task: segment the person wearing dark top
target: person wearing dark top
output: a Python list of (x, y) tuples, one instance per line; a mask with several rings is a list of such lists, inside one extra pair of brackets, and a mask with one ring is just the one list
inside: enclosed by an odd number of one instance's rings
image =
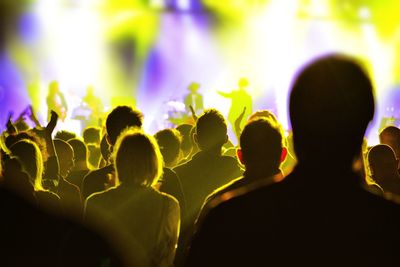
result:
[[(107, 141), (112, 149), (120, 133), (125, 129), (129, 127), (136, 127), (141, 128), (142, 124), (143, 116), (140, 111), (132, 109), (131, 107), (125, 106), (118, 106), (108, 115), (106, 121)], [(93, 193), (102, 191), (114, 185), (114, 168), (112, 163), (109, 163), (107, 166), (91, 172), (84, 178), (82, 186), (82, 196), (84, 200)]]
[(95, 193), (87, 199), (85, 211), (85, 221), (92, 222), (98, 225), (100, 229), (114, 240), (118, 247), (127, 256), (126, 261), (131, 263), (131, 266), (171, 266), (174, 258), (179, 232), (180, 216), (179, 205), (176, 199), (155, 189), (154, 187), (162, 173), (162, 156), (155, 140), (149, 135), (143, 133), (137, 129), (129, 129), (123, 132), (115, 145), (115, 160), (116, 178), (118, 185), (103, 192)]
[(367, 156), (368, 161), (372, 178), (383, 190), (386, 193), (394, 194), (400, 200), (400, 176), (397, 168), (398, 164), (398, 160), (393, 150), (390, 146), (386, 145), (379, 144), (371, 148), (368, 153)]
[(68, 141), (68, 143), (73, 149), (74, 159), (73, 157), (74, 163), (72, 168), (70, 171), (67, 176), (66, 180), (71, 183), (77, 186), (80, 190), (81, 191), (82, 190), (81, 186), (84, 178), (89, 171), (87, 158), (87, 148), (84, 142), (79, 139), (75, 138)]
[(306, 66), (298, 75), (292, 87), (290, 98), (290, 117), (293, 130), (293, 138), (298, 164), (290, 175), (280, 182), (258, 188), (222, 203), (210, 210), (203, 220), (191, 245), (191, 249), (186, 262), (186, 266), (398, 266), (400, 259), (399, 253), (400, 245), (400, 206), (363, 189), (361, 179), (352, 169), (353, 159), (359, 155), (365, 131), (374, 114), (374, 99), (371, 81), (357, 61), (347, 56), (333, 54), (317, 59)]
[(191, 236), (193, 225), (207, 196), (215, 190), (242, 175), (242, 171), (237, 160), (232, 157), (222, 155), (222, 145), (228, 141), (226, 121), (219, 111), (215, 109), (210, 109), (205, 111), (198, 119), (196, 123), (196, 131), (194, 137), (199, 147), (200, 151), (193, 156), (192, 159), (185, 163), (180, 165), (173, 169), (177, 174), (181, 182), (186, 202), (186, 207), (185, 216), (182, 221), (179, 249), (177, 255), (177, 261), (179, 261), (187, 242)]
[(182, 185), (176, 173), (171, 169), (176, 166), (179, 161), (181, 157), (181, 136), (179, 131), (175, 129), (164, 129), (157, 132), (154, 136), (160, 148), (161, 153), (163, 157), (164, 163), (163, 174), (159, 181), (159, 189), (160, 191), (171, 195), (175, 197), (178, 201), (180, 205), (181, 217), (183, 217), (185, 212), (186, 206)]
[(240, 147), (237, 151), (237, 155), (240, 161), (245, 167), (245, 171), (243, 176), (236, 179), (213, 192), (207, 199), (206, 203), (212, 201), (211, 205), (216, 205), (220, 202), (244, 193), (248, 191), (252, 188), (270, 184), (277, 182), (283, 179), (283, 175), (279, 165), (286, 159), (287, 151), (284, 145), (284, 139), (282, 127), (275, 120), (263, 117), (248, 122), (240, 136)]
[[(379, 138), (380, 144), (384, 144), (390, 146), (393, 150), (395, 153), (397, 159), (400, 159), (400, 130), (398, 127), (394, 126), (386, 126), (379, 134)], [(400, 164), (399, 162), (398, 168), (399, 174), (400, 172)]]

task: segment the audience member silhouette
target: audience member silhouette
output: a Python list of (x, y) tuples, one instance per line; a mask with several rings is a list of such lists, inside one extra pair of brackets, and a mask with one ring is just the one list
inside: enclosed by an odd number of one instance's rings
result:
[[(397, 159), (400, 159), (400, 129), (394, 126), (387, 126), (380, 132), (379, 136), (380, 144), (385, 144), (391, 147), (395, 153)], [(398, 169), (400, 169), (400, 166), (398, 166)]]
[(269, 118), (259, 118), (249, 122), (245, 127), (240, 137), (240, 147), (237, 151), (238, 158), (245, 167), (245, 171), (242, 177), (236, 179), (219, 189), (209, 196), (208, 200), (213, 202), (209, 204), (214, 206), (221, 202), (247, 192), (252, 188), (270, 184), (283, 180), (283, 174), (280, 168), (281, 163), (286, 159), (287, 151), (284, 142), (283, 130), (276, 120)]
[(101, 140), (101, 129), (98, 127), (91, 126), (84, 129), (83, 133), (83, 137), (85, 144), (95, 144), (99, 145)]
[(385, 193), (389, 193), (394, 194), (400, 197), (400, 176), (397, 169), (398, 165), (398, 161), (393, 150), (390, 146), (386, 145), (376, 145), (369, 150), (368, 155), (368, 159), (371, 175), (375, 182), (383, 189)]
[(12, 156), (17, 157), (22, 166), (23, 170), (28, 174), (29, 180), (33, 187), (34, 191), (33, 193), (39, 206), (52, 212), (60, 212), (61, 208), (61, 204), (60, 199), (58, 195), (47, 190), (45, 190), (42, 184), (43, 162), (41, 154), (37, 145), (33, 142), (29, 140), (21, 140), (14, 144), (9, 148)]
[(94, 194), (87, 199), (85, 216), (86, 220), (96, 222), (111, 237), (115, 240), (120, 250), (127, 252), (123, 254), (130, 257), (125, 260), (134, 266), (171, 266), (173, 261), (179, 232), (180, 213), (178, 202), (172, 197), (153, 189), (162, 173), (162, 156), (156, 142), (152, 137), (134, 129), (129, 129), (121, 135), (116, 144), (115, 155), (116, 180), (120, 183), (117, 187), (111, 188), (106, 191)]
[(66, 180), (71, 183), (78, 187), (81, 190), (82, 183), (84, 178), (89, 171), (87, 157), (87, 148), (84, 142), (79, 139), (75, 138), (69, 140), (68, 143), (73, 149), (73, 156), (74, 154), (73, 162), (74, 160), (73, 166), (70, 170), (69, 174), (67, 175)]
[(290, 98), (290, 117), (293, 130), (293, 137), (298, 163), (294, 171), (281, 182), (255, 189), (246, 194), (231, 199), (210, 210), (202, 223), (192, 244), (190, 253), (187, 259), (187, 266), (319, 266), (396, 266), (399, 260), (398, 251), (400, 247), (400, 206), (364, 190), (361, 186), (361, 178), (352, 171), (352, 161), (359, 155), (365, 131), (374, 114), (374, 101), (371, 81), (357, 61), (347, 56), (334, 54), (325, 56), (314, 61), (301, 70), (292, 87)]
[(70, 140), (71, 139), (77, 138), (76, 134), (72, 132), (65, 130), (60, 130), (62, 131), (58, 131), (53, 138), (62, 140), (66, 142)]
[[(142, 121), (143, 117), (140, 111), (135, 110), (128, 106), (118, 106), (107, 116), (106, 123), (106, 128), (107, 134), (106, 138), (107, 142), (112, 148), (121, 132), (125, 129), (129, 127), (136, 127), (140, 128), (142, 125)], [(105, 167), (91, 172), (84, 178), (82, 188), (82, 195), (84, 199), (85, 199), (93, 193), (102, 191), (115, 185), (113, 180), (114, 174), (114, 167), (112, 163), (108, 163)]]
[(181, 181), (186, 202), (186, 207), (185, 216), (182, 220), (182, 227), (180, 239), (178, 261), (179, 261), (187, 242), (190, 238), (193, 225), (207, 196), (219, 187), (224, 185), (241, 175), (242, 171), (236, 159), (228, 156), (222, 156), (222, 146), (228, 141), (226, 121), (219, 111), (215, 109), (210, 109), (205, 111), (198, 119), (196, 123), (196, 130), (194, 138), (198, 145), (200, 151), (193, 156), (191, 160), (181, 165), (177, 166), (174, 170)]
[(70, 172), (74, 165), (74, 153), (73, 149), (71, 145), (64, 141), (59, 139), (55, 139), (54, 144), (59, 162), (59, 175), (58, 184), (55, 192), (60, 196), (61, 202), (63, 206), (64, 211), (69, 215), (73, 216), (77, 216), (77, 218), (81, 218), (82, 213), (83, 209), (82, 201), (80, 192), (79, 187), (73, 184), (66, 180)]
[(193, 148), (193, 143), (192, 139), (191, 134), (190, 134), (193, 127), (193, 125), (189, 124), (181, 124), (176, 127), (176, 128), (180, 133), (182, 138), (181, 143), (181, 147), (182, 157), (181, 161), (184, 160), (186, 161), (189, 156), (190, 155)]
[(157, 132), (154, 136), (157, 142), (164, 160), (163, 174), (159, 181), (159, 190), (170, 195), (174, 196), (178, 201), (180, 206), (181, 216), (183, 218), (185, 211), (186, 205), (182, 185), (177, 175), (171, 168), (175, 167), (179, 161), (181, 153), (181, 137), (179, 131), (172, 129), (165, 129)]

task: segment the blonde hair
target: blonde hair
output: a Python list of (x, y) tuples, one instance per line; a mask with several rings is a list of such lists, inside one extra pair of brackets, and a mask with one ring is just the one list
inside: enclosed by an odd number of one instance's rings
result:
[(152, 186), (156, 184), (162, 174), (163, 164), (162, 156), (157, 143), (153, 137), (144, 133), (140, 129), (134, 128), (129, 128), (121, 134), (117, 140), (114, 152), (114, 163), (116, 171), (117, 183), (150, 186)]
[(43, 162), (42, 155), (39, 148), (37, 144), (29, 140), (25, 139), (18, 142), (11, 146), (10, 150), (12, 154), (18, 158), (21, 162), (25, 171), (26, 171), (29, 176), (31, 184), (33, 185), (36, 191), (40, 190), (44, 190), (42, 184)]

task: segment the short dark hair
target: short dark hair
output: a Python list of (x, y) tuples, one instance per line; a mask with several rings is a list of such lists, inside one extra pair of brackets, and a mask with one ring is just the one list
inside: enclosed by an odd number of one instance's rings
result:
[(240, 137), (240, 148), (241, 146), (243, 160), (246, 167), (251, 166), (267, 166), (273, 168), (279, 168), (283, 144), (283, 131), (281, 126), (271, 119), (267, 118), (261, 118), (249, 122), (245, 127)]
[(54, 139), (59, 139), (64, 141), (67, 142), (68, 140), (76, 138), (76, 134), (72, 132), (65, 130), (60, 130), (62, 131), (58, 131), (55, 136)]
[(337, 158), (341, 155), (340, 160), (351, 161), (360, 149), (366, 129), (374, 114), (374, 100), (372, 83), (368, 76), (356, 59), (343, 55), (333, 54), (316, 59), (305, 67), (296, 78), (291, 90), (289, 107), (295, 150), (299, 159), (309, 156), (324, 153), (328, 156), (326, 151), (329, 147), (329, 156)]
[(196, 123), (196, 130), (198, 145), (201, 150), (208, 150), (216, 148), (221, 148), (226, 141), (227, 131), (227, 126), (226, 121), (222, 114), (218, 110), (214, 109), (207, 109), (198, 119)]
[(76, 161), (87, 161), (87, 148), (85, 144), (82, 140), (75, 138), (74, 139), (70, 139), (67, 143), (72, 146), (74, 153), (75, 162)]
[(180, 151), (181, 142), (182, 138), (179, 131), (175, 129), (163, 129), (165, 130), (158, 131), (154, 136), (160, 148), (161, 153), (163, 156), (164, 161), (167, 165), (172, 163), (179, 157)]
[(142, 124), (143, 116), (141, 112), (132, 108), (128, 106), (119, 106), (114, 108), (108, 116), (106, 122), (106, 128), (110, 143), (114, 145), (117, 139), (121, 132), (123, 132), (127, 128), (132, 127), (136, 127), (141, 128)]
[(98, 144), (100, 143), (101, 135), (101, 129), (98, 127), (90, 126), (92, 127), (87, 127), (83, 132), (83, 138), (85, 143), (88, 144), (93, 143)]

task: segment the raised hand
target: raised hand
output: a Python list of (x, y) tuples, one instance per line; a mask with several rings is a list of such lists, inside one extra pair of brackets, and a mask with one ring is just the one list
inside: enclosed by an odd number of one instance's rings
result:
[(190, 110), (192, 115), (192, 117), (196, 123), (197, 119), (198, 121), (198, 116), (197, 116), (195, 111), (192, 105), (189, 105)]
[(49, 122), (46, 127), (46, 133), (51, 135), (55, 128), (58, 120), (58, 114), (54, 111), (52, 109), (51, 113), (51, 117)]

